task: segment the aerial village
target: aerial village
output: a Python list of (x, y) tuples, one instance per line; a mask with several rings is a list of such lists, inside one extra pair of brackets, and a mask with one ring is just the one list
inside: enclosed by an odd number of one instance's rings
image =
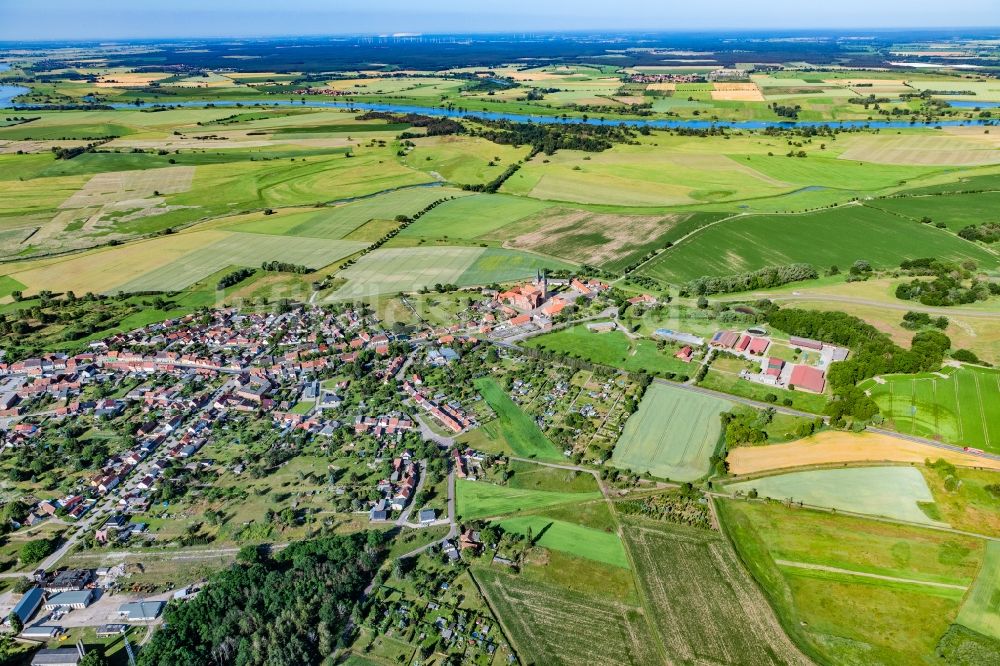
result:
[[(473, 528), (459, 529), (454, 517), (453, 478), (473, 481), (493, 473), (497, 458), (455, 440), (497, 416), (469, 382), (454, 379), (471, 368), (500, 373), (508, 392), (574, 461), (605, 462), (634, 408), (638, 387), (626, 376), (550, 363), (503, 375), (501, 359), (518, 357), (521, 340), (583, 322), (592, 336), (621, 329), (619, 310), (632, 306), (655, 307), (659, 299), (647, 294), (615, 300), (607, 283), (578, 276), (555, 280), (540, 272), (534, 280), (500, 289), (471, 289), (468, 307), (453, 324), (392, 326), (361, 305), (293, 306), (278, 312), (243, 311), (235, 307), (203, 311), (91, 342), (87, 351), (71, 355), (57, 353), (0, 364), (0, 416), (7, 425), (2, 448), (39, 474), (47, 460), (34, 458), (70, 423), (88, 429), (126, 431), (125, 446), (100, 448), (107, 456), (80, 460), (78, 474), (55, 484), (59, 492), (27, 494), (20, 500), (26, 509), (10, 529), (31, 528), (48, 522), (68, 527), (58, 549), (41, 558), (23, 595), (0, 610), (4, 617), (13, 611), (27, 631), (53, 637), (73, 625), (109, 627), (156, 620), (168, 600), (196, 593), (199, 580), (161, 588), (130, 583), (130, 567), (66, 568), (59, 558), (76, 549), (151, 548), (178, 541), (174, 530), (163, 526), (183, 513), (177, 487), (252, 478), (265, 463), (280, 467), (304, 451), (353, 456), (350, 472), (329, 466), (330, 503), (353, 520), (408, 529), (448, 528), (448, 535), (435, 543), (446, 562), (461, 562), (461, 553), (484, 547)], [(829, 364), (843, 359), (847, 351), (807, 339), (772, 340), (762, 328), (718, 331), (709, 339), (661, 327), (652, 337), (677, 346), (668, 352), (684, 363), (706, 364), (721, 354), (751, 362), (756, 369), (740, 371), (743, 381), (822, 393)], [(493, 651), (487, 618), (440, 613), (431, 605), (423, 607), (422, 621), (442, 640), (466, 639)], [(287, 529), (307, 529), (318, 488), (285, 516), (271, 518)], [(387, 604), (382, 617), (403, 626), (416, 620), (414, 601)], [(267, 446), (238, 458), (225, 456), (226, 445), (245, 444), (243, 437), (266, 440)], [(770, 353), (779, 346), (794, 348), (794, 363)]]

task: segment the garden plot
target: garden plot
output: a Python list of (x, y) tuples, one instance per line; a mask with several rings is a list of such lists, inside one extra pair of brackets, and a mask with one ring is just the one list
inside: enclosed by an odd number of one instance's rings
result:
[(641, 609), (570, 591), (562, 587), (530, 580), (493, 569), (475, 569), (474, 574), (491, 606), (497, 613), (517, 650), (526, 663), (579, 666), (631, 664), (637, 666), (664, 663), (650, 637), (649, 625)]
[(741, 666), (810, 664), (785, 634), (767, 601), (744, 568), (724, 537), (712, 531), (644, 523), (623, 526), (625, 541), (631, 554), (647, 614), (672, 662), (690, 664), (711, 664)]
[(760, 497), (804, 503), (808, 505), (917, 523), (940, 526), (945, 524), (932, 519), (921, 509), (920, 504), (931, 504), (935, 501), (922, 473), (914, 467), (865, 467), (855, 468), (800, 471), (726, 485), (727, 490), (748, 493), (755, 489)]
[(716, 449), (721, 432), (720, 414), (732, 408), (731, 402), (654, 382), (648, 389), (637, 412), (630, 417), (614, 450), (612, 460), (615, 466), (678, 481), (694, 481), (709, 472), (710, 460)]

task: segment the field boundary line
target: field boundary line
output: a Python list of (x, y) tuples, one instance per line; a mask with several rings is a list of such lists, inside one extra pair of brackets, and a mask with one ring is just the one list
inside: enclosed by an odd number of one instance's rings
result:
[(523, 663), (518, 649), (512, 638), (512, 634), (505, 625), (501, 616), (496, 610), (493, 605), (487, 594), (483, 591), (483, 587), (477, 579), (475, 575), (474, 567), (468, 567), (469, 576), (480, 595), (486, 604), (501, 630), (516, 659), (518, 664)]
[(955, 584), (943, 583), (931, 581), (924, 581), (864, 572), (817, 564), (791, 561), (780, 559), (774, 559), (776, 565), (781, 566), (849, 575), (893, 582), (921, 585), (966, 591), (971, 587)]

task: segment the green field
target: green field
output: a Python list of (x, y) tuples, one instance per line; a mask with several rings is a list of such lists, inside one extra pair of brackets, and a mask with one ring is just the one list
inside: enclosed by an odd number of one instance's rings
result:
[(961, 369), (946, 368), (940, 373), (926, 373), (915, 375), (893, 375), (884, 377), (884, 384), (869, 380), (859, 386), (869, 392), (878, 405), (889, 426), (902, 433), (934, 438), (960, 446), (968, 446), (993, 452), (1000, 452), (1000, 371), (964, 365)]
[(558, 492), (521, 489), (498, 485), (481, 481), (471, 481), (459, 479), (456, 483), (456, 511), (462, 519), (470, 519), (500, 516), (534, 510), (569, 503), (575, 503), (601, 498), (601, 492)]
[(775, 503), (723, 501), (717, 503), (721, 522), (737, 546), (741, 558), (768, 595), (785, 628), (801, 648), (819, 663), (908, 665), (937, 662), (935, 651), (938, 641), (956, 617), (967, 587), (973, 582), (983, 557), (984, 543), (981, 539), (940, 531), (788, 507)]
[(698, 367), (674, 358), (672, 349), (659, 350), (655, 341), (641, 338), (637, 339), (630, 338), (623, 331), (597, 332), (589, 330), (586, 325), (575, 325), (561, 330), (535, 337), (524, 342), (525, 346), (534, 347), (633, 372), (644, 371), (653, 375), (666, 376), (670, 373), (677, 376), (695, 373)]
[(493, 238), (499, 229), (527, 216), (535, 214), (547, 208), (548, 204), (532, 199), (496, 194), (476, 194), (439, 205), (400, 233), (401, 238), (457, 239), (468, 240), (484, 237)]
[(720, 414), (732, 408), (731, 402), (654, 382), (647, 390), (637, 412), (630, 417), (613, 452), (612, 461), (615, 466), (678, 481), (693, 481), (709, 473), (710, 460), (718, 445), (721, 432)]
[(235, 231), (269, 234), (275, 234), (333, 239), (340, 239), (370, 220), (379, 219), (391, 220), (398, 215), (410, 216), (437, 200), (448, 197), (463, 196), (462, 192), (450, 188), (430, 187), (411, 187), (340, 205), (315, 211), (272, 216), (256, 221), (236, 224), (231, 228)]
[(697, 664), (723, 664), (737, 666), (808, 664), (806, 660), (783, 632), (765, 598), (741, 564), (731, 546), (717, 532), (644, 521), (623, 525), (623, 534), (633, 562), (646, 613), (666, 651), (676, 663)]
[(258, 267), (262, 262), (274, 260), (307, 266), (311, 268), (320, 268), (358, 251), (366, 246), (365, 242), (326, 240), (257, 234), (233, 233), (202, 248), (193, 251), (159, 268), (150, 271), (117, 287), (114, 291), (179, 291), (203, 278), (228, 266), (243, 266)]
[(866, 206), (853, 205), (819, 212), (791, 215), (757, 215), (740, 217), (708, 227), (673, 247), (642, 269), (642, 273), (664, 281), (678, 283), (704, 276), (725, 275), (755, 270), (772, 265), (807, 263), (821, 269), (837, 264), (843, 271), (859, 259), (869, 261), (873, 266), (893, 267), (905, 258), (936, 257), (957, 261), (974, 260), (980, 267), (991, 269), (997, 266), (997, 258), (986, 250), (944, 231)]
[(980, 224), (991, 219), (1000, 207), (1000, 192), (990, 191), (964, 194), (912, 196), (880, 199), (870, 202), (867, 205), (909, 217), (917, 221), (926, 216), (931, 218), (933, 222), (944, 222), (950, 230), (957, 232), (967, 225)]
[(1000, 542), (991, 541), (987, 544), (985, 558), (971, 591), (961, 608), (957, 620), (961, 624), (982, 634), (1000, 640)]
[(380, 248), (361, 257), (355, 264), (340, 272), (340, 276), (347, 279), (348, 283), (332, 295), (332, 299), (356, 298), (384, 294), (415, 291), (425, 287), (431, 288), (438, 284), (454, 284), (460, 286), (483, 285), (501, 281), (509, 281), (532, 277), (541, 269), (567, 268), (565, 263), (521, 252), (492, 248), (470, 247), (426, 247), (422, 248)]
[(531, 534), (535, 544), (545, 548), (562, 551), (576, 556), (601, 562), (626, 569), (630, 566), (623, 546), (617, 534), (578, 525), (571, 522), (550, 519), (544, 516), (533, 515), (506, 519), (499, 523), (504, 530), (524, 535)]
[(755, 489), (761, 497), (799, 502), (809, 505), (932, 525), (941, 523), (930, 518), (920, 507), (921, 503), (933, 503), (934, 499), (921, 472), (916, 467), (872, 467), (798, 471), (726, 485), (727, 490), (747, 493)]
[(558, 461), (563, 459), (561, 453), (539, 428), (536, 423), (515, 404), (501, 387), (491, 378), (480, 378), (475, 381), (476, 388), (496, 414), (502, 435), (516, 455), (527, 457)]
[(476, 567), (473, 573), (491, 607), (498, 614), (518, 653), (526, 664), (573, 666), (617, 666), (623, 664), (641, 666), (664, 663), (654, 642), (650, 640), (650, 626), (639, 608), (591, 594), (570, 590), (564, 586), (527, 578), (524, 574), (514, 575), (498, 568)]

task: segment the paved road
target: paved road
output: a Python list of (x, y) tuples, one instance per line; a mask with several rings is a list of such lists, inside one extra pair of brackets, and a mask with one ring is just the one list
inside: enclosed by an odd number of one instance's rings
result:
[(449, 472), (448, 481), (448, 500), (447, 504), (448, 516), (447, 521), (436, 521), (433, 525), (450, 524), (450, 529), (445, 537), (420, 547), (400, 556), (399, 559), (405, 559), (414, 557), (427, 550), (442, 543), (447, 540), (456, 538), (458, 535), (458, 524), (456, 520), (455, 497), (455, 472), (453, 470)]
[(810, 563), (798, 562), (777, 559), (774, 563), (783, 566), (850, 575), (854, 576), (901, 583), (921, 585), (966, 591), (968, 586), (902, 578), (857, 571)]

